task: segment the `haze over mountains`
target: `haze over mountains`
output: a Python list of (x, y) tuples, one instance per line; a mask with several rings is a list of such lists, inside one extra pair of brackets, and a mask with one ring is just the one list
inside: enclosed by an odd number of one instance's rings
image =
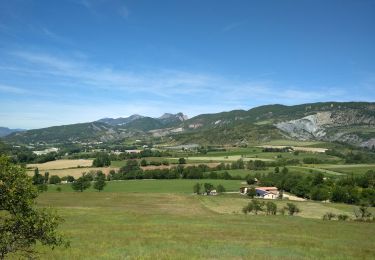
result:
[(23, 129), (12, 129), (5, 127), (0, 127), (0, 137), (3, 137), (15, 132), (26, 131)]
[(300, 140), (313, 140), (336, 141), (348, 143), (355, 145), (372, 147), (375, 143), (375, 102), (325, 102), (288, 106), (276, 104), (257, 107), (247, 110), (239, 110), (210, 114), (202, 114), (189, 119), (183, 113), (171, 114), (167, 113), (158, 118), (154, 118), (135, 114), (125, 118), (103, 118), (93, 122), (51, 127), (13, 133), (3, 138), (6, 142), (24, 144), (41, 142), (48, 143), (85, 142), (92, 141), (111, 142), (128, 138), (162, 138), (168, 135), (168, 142), (177, 143), (220, 144), (231, 144), (242, 145), (275, 139), (286, 138)]

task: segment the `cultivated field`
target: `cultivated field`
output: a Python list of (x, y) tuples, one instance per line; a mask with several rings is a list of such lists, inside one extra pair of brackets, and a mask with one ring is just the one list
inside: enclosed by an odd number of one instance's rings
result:
[[(118, 168), (112, 167), (84, 167), (80, 168), (76, 168), (60, 169), (51, 169), (39, 170), (41, 174), (44, 174), (44, 172), (49, 172), (50, 176), (55, 175), (62, 177), (70, 175), (76, 178), (81, 177), (84, 172), (96, 171), (101, 170), (104, 174), (109, 174), (110, 170), (118, 170)], [(27, 172), (30, 177), (34, 174), (34, 170), (28, 170)]]
[(45, 171), (43, 170), (62, 169), (74, 168), (83, 167), (90, 167), (92, 164), (93, 160), (87, 159), (79, 159), (75, 160), (59, 160), (47, 162), (46, 163), (30, 164), (27, 165), (27, 168), (33, 168), (31, 169), (37, 168), (40, 170)]

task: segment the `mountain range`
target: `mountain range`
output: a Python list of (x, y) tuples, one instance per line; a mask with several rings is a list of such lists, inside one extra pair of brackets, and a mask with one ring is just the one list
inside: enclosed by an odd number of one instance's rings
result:
[(0, 137), (3, 137), (15, 132), (17, 132), (26, 131), (23, 129), (12, 129), (5, 127), (0, 127)]
[(260, 143), (274, 139), (317, 140), (343, 142), (355, 145), (372, 147), (375, 143), (375, 102), (323, 102), (291, 106), (279, 105), (268, 105), (256, 107), (249, 110), (235, 110), (227, 112), (208, 114), (202, 114), (189, 119), (183, 113), (171, 114), (167, 113), (157, 118), (138, 115), (122, 118), (104, 118), (93, 122), (51, 127), (12, 133), (2, 139), (10, 143), (25, 144), (41, 142), (50, 143), (91, 142), (97, 141), (106, 142), (118, 141), (128, 138), (163, 138), (170, 143), (180, 144), (185, 143), (212, 144), (237, 144)]

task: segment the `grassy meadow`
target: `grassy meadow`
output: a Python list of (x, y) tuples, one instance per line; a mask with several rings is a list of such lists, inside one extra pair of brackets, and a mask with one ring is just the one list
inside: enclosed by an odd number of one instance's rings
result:
[[(213, 180), (205, 180), (174, 179), (170, 180), (136, 180), (114, 181), (108, 181), (106, 186), (103, 192), (120, 192), (143, 193), (185, 193), (189, 194), (193, 193), (193, 186), (198, 182), (202, 184), (206, 182), (210, 183), (216, 186), (220, 184), (224, 186), (227, 191), (239, 191), (239, 187), (243, 184), (241, 180), (221, 180), (217, 179)], [(56, 192), (57, 187), (60, 187), (62, 192), (74, 192), (70, 184), (62, 184), (58, 185), (49, 185), (48, 193), (51, 192)], [(84, 192), (97, 192), (92, 186)]]
[[(172, 180), (141, 180), (109, 181), (101, 193), (91, 188), (82, 192), (74, 192), (70, 184), (48, 185), (48, 192), (41, 193), (37, 201), (39, 207), (49, 207), (58, 212), (66, 221), (59, 228), (71, 242), (71, 248), (58, 248), (51, 250), (38, 245), (41, 259), (228, 259), (375, 259), (375, 224), (351, 221), (322, 221), (322, 216), (328, 212), (347, 215), (353, 219), (355, 206), (344, 204), (326, 203), (311, 201), (293, 201), (302, 211), (296, 216), (274, 216), (243, 214), (241, 210), (250, 201), (248, 197), (238, 194), (239, 187), (245, 185), (244, 180), (204, 180), (174, 179)], [(374, 168), (374, 164), (344, 165), (342, 159), (322, 153), (304, 152), (295, 153), (265, 152), (259, 146), (247, 148), (229, 148), (225, 151), (210, 152), (202, 155), (181, 155), (187, 159), (185, 166), (205, 163), (213, 167), (220, 162), (230, 163), (241, 158), (245, 161), (259, 159), (266, 161), (273, 161), (280, 157), (288, 159), (301, 159), (308, 157), (323, 160), (325, 164), (288, 166), (290, 172), (297, 172), (309, 174), (321, 173), (339, 178), (351, 173), (360, 174)], [(91, 161), (62, 160), (36, 166), (42, 171), (49, 171), (51, 175), (80, 177), (81, 173), (93, 170), (102, 170), (106, 174), (111, 169), (118, 169), (126, 164), (126, 161), (112, 161), (111, 167), (101, 168), (90, 167)], [(224, 186), (229, 193), (216, 196), (193, 195), (193, 186), (198, 182)], [(274, 167), (269, 167), (265, 170), (256, 171), (245, 169), (227, 170), (230, 175), (244, 177), (251, 173), (266, 173), (274, 171)], [(172, 157), (149, 157), (147, 161), (167, 161), (177, 164), (178, 156)], [(318, 142), (294, 142), (290, 145), (302, 147), (320, 147)], [(279, 209), (284, 207), (289, 200), (274, 200)], [(282, 140), (271, 142), (269, 145), (289, 145)], [(375, 214), (375, 208), (370, 208), (371, 213)], [(29, 167), (29, 175), (34, 172)], [(10, 257), (17, 259), (17, 254)], [(152, 168), (159, 168), (154, 166), (146, 166)]]
[[(200, 259), (204, 258), (217, 259), (373, 259), (375, 252), (375, 229), (373, 223), (327, 221), (297, 216), (271, 216), (235, 214), (221, 209), (228, 207), (238, 210), (247, 202), (244, 198), (233, 197), (229, 195), (211, 197), (172, 193), (92, 192), (64, 192), (58, 193), (49, 192), (39, 195), (38, 205), (53, 208), (66, 219), (60, 229), (71, 241), (71, 248), (57, 248), (53, 251), (40, 247), (42, 259)], [(307, 211), (311, 205), (307, 204), (301, 209)]]

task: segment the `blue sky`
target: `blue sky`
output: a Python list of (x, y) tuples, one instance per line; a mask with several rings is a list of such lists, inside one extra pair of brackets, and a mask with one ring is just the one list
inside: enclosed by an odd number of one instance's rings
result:
[(104, 117), (122, 117), (137, 113), (150, 116), (159, 116), (165, 112), (183, 112), (191, 117), (198, 114), (250, 108), (259, 105), (279, 103), (288, 105), (321, 101), (375, 101), (375, 1), (355, 0), (324, 1), (284, 0), (245, 1), (187, 0), (162, 1), (80, 0), (6, 0), (0, 2), (0, 125), (15, 128), (39, 128), (48, 126), (91, 121)]

